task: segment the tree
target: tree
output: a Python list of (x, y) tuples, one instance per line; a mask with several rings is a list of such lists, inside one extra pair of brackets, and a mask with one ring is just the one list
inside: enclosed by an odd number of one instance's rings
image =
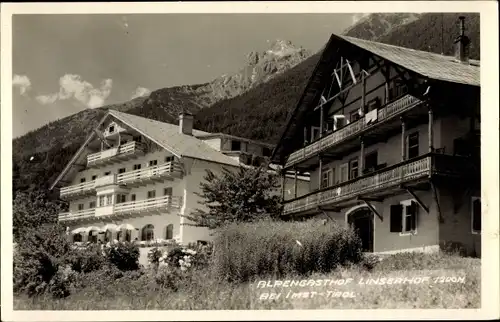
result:
[(36, 228), (44, 224), (49, 223), (53, 224), (57, 223), (57, 216), (63, 206), (58, 202), (50, 200), (47, 195), (39, 191), (27, 192), (29, 193), (19, 192), (15, 195), (13, 203), (13, 230), (14, 240), (17, 241), (24, 230), (32, 228)]
[(215, 229), (223, 225), (235, 222), (247, 222), (267, 217), (276, 218), (281, 212), (281, 200), (278, 192), (279, 182), (277, 174), (269, 170), (266, 164), (261, 166), (253, 168), (246, 168), (242, 167), (237, 171), (233, 171), (223, 168), (221, 175), (217, 177), (211, 170), (206, 170), (205, 181), (200, 184), (202, 193), (194, 193), (202, 198), (201, 204), (208, 210), (198, 209), (191, 215), (181, 215), (191, 222), (183, 225), (199, 227), (206, 227), (210, 229)]

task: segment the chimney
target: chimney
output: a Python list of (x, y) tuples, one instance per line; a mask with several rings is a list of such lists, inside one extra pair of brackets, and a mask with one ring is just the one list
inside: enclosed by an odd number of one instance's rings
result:
[(188, 112), (184, 111), (179, 114), (179, 132), (183, 134), (190, 135), (192, 135), (194, 119), (193, 115)]
[(465, 34), (465, 25), (464, 21), (465, 19), (464, 15), (459, 17), (460, 25), (460, 33), (458, 37), (456, 39), (454, 43), (455, 45), (455, 58), (459, 61), (463, 63), (468, 63), (469, 61), (469, 48), (470, 40)]

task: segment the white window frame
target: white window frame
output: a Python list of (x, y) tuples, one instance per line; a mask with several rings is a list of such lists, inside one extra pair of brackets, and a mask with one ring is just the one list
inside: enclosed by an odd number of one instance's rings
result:
[[(348, 162), (341, 164), (339, 167), (338, 178), (338, 182), (341, 183), (345, 182), (349, 180), (349, 163)], [(345, 169), (346, 178), (342, 178), (342, 170)]]
[[(322, 170), (322, 176), (320, 184), (320, 189), (329, 187), (333, 185), (332, 178), (333, 171), (332, 168), (327, 168)], [(326, 178), (327, 183), (323, 187), (323, 182), (325, 179)]]
[[(415, 130), (416, 131), (409, 132), (406, 136), (406, 147), (405, 151), (406, 155), (405, 154), (405, 159), (408, 160), (410, 159), (409, 153), (410, 149), (410, 137), (416, 134), (417, 136), (417, 143), (416, 147), (418, 148), (418, 153), (417, 157), (421, 155), (420, 152), (421, 151), (420, 144), (420, 136), (419, 131)], [(415, 156), (414, 158), (416, 158)]]
[[(475, 200), (479, 200), (481, 203), (481, 197), (477, 196), (472, 196), (471, 199), (470, 215), (471, 217), (471, 233), (475, 235), (481, 234), (481, 230), (474, 230), (474, 218), (473, 205)], [(482, 211), (481, 213), (481, 229), (482, 227)]]
[[(404, 230), (398, 234), (401, 236), (407, 236), (416, 235), (418, 231), (418, 224), (419, 210), (419, 206), (415, 199), (407, 199), (409, 200), (404, 200), (399, 203), (403, 206), (402, 213), (402, 230)], [(412, 202), (416, 203), (417, 205), (416, 209), (415, 218), (416, 225), (415, 230), (407, 231), (406, 230), (406, 217), (408, 217), (407, 213), (406, 212), (406, 207), (411, 205)]]

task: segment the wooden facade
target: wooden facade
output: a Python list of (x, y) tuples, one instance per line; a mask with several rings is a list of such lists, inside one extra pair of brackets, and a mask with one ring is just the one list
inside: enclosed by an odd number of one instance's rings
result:
[[(345, 215), (355, 206), (372, 215), (368, 221), (374, 227), (394, 224), (394, 205), (386, 203), (393, 197), (406, 205), (405, 197), (421, 212), (436, 219), (435, 224), (437, 231), (450, 213), (459, 213), (460, 205), (453, 201), (443, 209), (439, 201), (453, 195), (480, 198), (480, 140), (479, 86), (431, 78), (395, 63), (390, 59), (337, 37), (332, 36), (287, 126), (273, 156), (274, 161), (283, 164), (285, 171), (292, 171), (298, 174), (310, 173), (310, 193), (285, 201), (283, 215), (292, 218), (317, 215), (340, 219), (348, 223), (354, 222)], [(382, 241), (366, 240), (367, 251), (392, 251), (397, 249), (439, 245), (450, 241), (429, 229), (428, 236), (411, 245), (382, 246)], [(468, 251), (478, 252), (472, 242), (461, 240), (450, 240), (463, 244)], [(462, 226), (466, 224), (468, 215), (463, 208)], [(432, 220), (422, 215), (419, 222), (415, 221), (414, 232), (421, 220)], [(398, 47), (391, 46), (390, 50), (399, 55)], [(372, 231), (364, 226), (359, 231)], [(410, 221), (402, 227), (412, 226)], [(468, 234), (475, 234), (471, 227)], [(401, 48), (401, 56), (407, 52)], [(424, 237), (427, 232), (419, 230)], [(465, 64), (459, 61), (454, 64)]]

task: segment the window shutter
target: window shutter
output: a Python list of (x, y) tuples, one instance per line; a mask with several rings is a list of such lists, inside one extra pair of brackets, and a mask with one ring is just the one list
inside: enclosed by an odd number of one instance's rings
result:
[(402, 232), (403, 209), (403, 208), (402, 204), (401, 206), (400, 204), (397, 205), (391, 205), (390, 208), (390, 232)]
[(413, 201), (412, 200), (411, 204), (408, 209), (410, 212), (410, 230), (416, 230), (417, 226), (417, 204)]

